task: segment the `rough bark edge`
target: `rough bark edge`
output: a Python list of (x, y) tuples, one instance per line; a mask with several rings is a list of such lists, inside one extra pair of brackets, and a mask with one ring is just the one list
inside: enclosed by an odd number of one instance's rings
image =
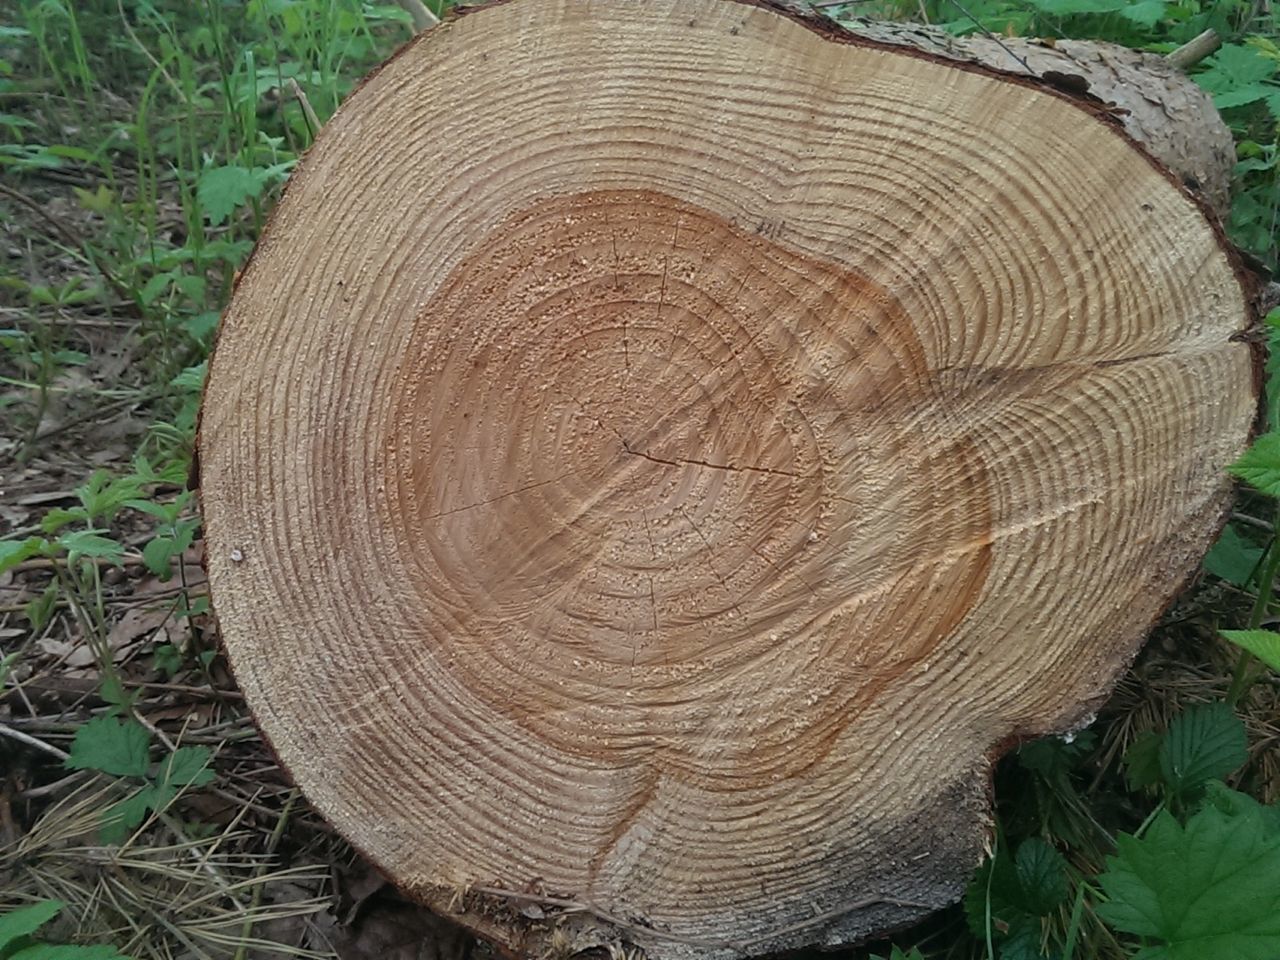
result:
[[(911, 56), (1023, 86), (1064, 100), (1113, 130), (1198, 209), (1211, 228), (1239, 283), (1247, 322), (1230, 340), (1246, 343), (1250, 348), (1257, 409), (1248, 439), (1260, 433), (1265, 423), (1265, 336), (1260, 321), (1267, 277), (1252, 266), (1226, 235), (1223, 224), (1206, 198), (1191, 189), (1127, 130), (1111, 106), (1069, 82), (994, 67), (860, 35), (814, 9), (788, 0), (719, 0), (763, 9), (798, 23), (828, 41)], [(508, 957), (556, 956), (555, 950), (568, 948), (561, 956), (615, 943), (654, 947), (663, 940), (681, 942), (705, 958), (740, 956), (735, 945), (709, 948), (631, 925), (621, 927), (586, 912), (574, 911), (569, 929), (535, 930), (528, 917), (511, 907), (511, 898), (445, 888), (408, 890), (379, 861), (334, 828), (387, 882), (442, 916), (462, 924)], [(1200, 574), (1199, 559), (1168, 594), (1151, 624), (1137, 635), (1117, 642), (1115, 666), (1101, 692), (1044, 727), (1020, 727), (989, 747), (972, 773), (974, 790), (963, 780), (947, 784), (939, 795), (958, 792), (974, 806), (984, 849), (993, 833), (995, 763), (1025, 742), (1087, 726), (1137, 657), (1151, 631)], [(938, 884), (951, 890), (932, 906), (904, 904), (909, 914), (866, 922), (866, 910), (877, 916), (888, 901), (880, 900), (831, 918), (820, 917), (796, 931), (791, 924), (771, 936), (754, 938), (747, 944), (755, 956), (806, 948), (840, 949), (900, 930), (959, 900), (968, 881), (959, 878)], [(270, 241), (275, 218), (293, 182), (308, 173), (307, 160), (323, 134), (322, 130), (298, 160), (243, 267), (236, 274), (209, 351), (206, 376), (197, 417), (188, 489), (199, 489), (203, 420), (209, 380), (229, 309), (261, 249)], [(388, 66), (436, 32), (463, 18), (513, 1), (479, 0), (450, 8), (438, 26), (418, 33), (358, 82), (330, 118), (330, 122), (347, 108), (347, 104)], [(1228, 523), (1235, 489), (1222, 497), (1218, 517), (1206, 527), (1207, 536), (1190, 540), (1191, 555), (1202, 558)], [(291, 770), (260, 723), (254, 705), (244, 701), (264, 744), (290, 782), (295, 782)], [(218, 633), (218, 644), (235, 677), (236, 666), (223, 641), (211, 589), (209, 610)], [(819, 942), (811, 935), (826, 931), (829, 935)]]

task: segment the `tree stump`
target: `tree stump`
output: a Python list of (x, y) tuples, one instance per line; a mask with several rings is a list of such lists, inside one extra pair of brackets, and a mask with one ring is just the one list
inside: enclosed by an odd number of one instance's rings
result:
[[(1085, 724), (1219, 530), (1231, 490), (1222, 468), (1246, 447), (1258, 399), (1252, 286), (1203, 199), (1152, 154), (1161, 145), (1063, 71), (995, 70), (952, 41), (897, 27), (845, 32), (809, 14), (738, 0), (510, 0), (446, 20), (382, 68), (345, 103), (302, 163), (236, 289), (211, 366), (199, 442), (211, 590), (229, 658), (263, 731), (316, 808), (401, 887), (511, 950), (532, 955), (625, 940), (661, 957), (740, 955), (856, 941), (906, 923), (958, 897), (988, 838), (991, 763), (1020, 740)], [(1185, 80), (1138, 64), (1142, 98), (1205, 108)]]

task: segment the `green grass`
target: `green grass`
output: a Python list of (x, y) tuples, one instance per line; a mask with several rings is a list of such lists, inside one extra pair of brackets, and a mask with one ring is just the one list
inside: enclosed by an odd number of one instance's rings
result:
[[(108, 780), (88, 801), (77, 791), (50, 810), (82, 831), (95, 825), (132, 857), (157, 823), (178, 836), (156, 854), (175, 863), (221, 836), (172, 815), (180, 792), (208, 784), (209, 749), (159, 740), (138, 721), (137, 698), (113, 660), (112, 572), (127, 558), (173, 586), (169, 612), (190, 636), (154, 643), (148, 656), (163, 678), (213, 684), (217, 655), (201, 632), (207, 601), (188, 585), (183, 557), (200, 533), (193, 494), (186, 492), (199, 390), (218, 315), (283, 183), (321, 125), (363, 75), (411, 35), (411, 18), (399, 5), (337, 0), (90, 0), (18, 0), (0, 26), (0, 212), (19, 225), (0, 285), (0, 417), (15, 427), (0, 437), (0, 460), (8, 471), (62, 469), (67, 498), (0, 540), (0, 569), (39, 564), (48, 584), (36, 598), (0, 615), (26, 632), (17, 639), (0, 632), (0, 678), (14, 676), (40, 636), (59, 623), (87, 638), (98, 655), (104, 710), (69, 736), (65, 768)], [(1280, 700), (1272, 660), (1279, 542), (1280, 442), (1265, 437), (1237, 470), (1260, 490), (1245, 494), (1197, 589), (1180, 601), (1098, 722), (1075, 737), (1025, 745), (998, 769), (995, 856), (979, 871), (963, 904), (859, 956), (1075, 960), (1280, 957), (1280, 931), (1246, 943), (1237, 934), (1269, 922), (1248, 912), (1249, 890), (1201, 880), (1212, 865), (1193, 860), (1207, 848), (1238, 850), (1242, 876), (1277, 887), (1277, 818), (1268, 806), (1280, 792)], [(834, 17), (872, 13), (924, 19), (952, 30), (1105, 39), (1165, 53), (1207, 28), (1218, 30), (1227, 44), (1195, 73), (1222, 109), (1236, 139), (1238, 160), (1229, 234), (1260, 262), (1276, 268), (1280, 187), (1277, 183), (1280, 53), (1274, 16), (1262, 2), (1194, 0), (885, 0), (827, 7)], [(1218, 907), (1189, 925), (1153, 920), (1139, 908), (1155, 904), (1175, 913), (1188, 890)], [(125, 453), (100, 470), (79, 449), (123, 419)], [(234, 930), (227, 955), (243, 956), (253, 920), (220, 918)], [(184, 944), (158, 920), (150, 930), (157, 958)], [(119, 895), (145, 913), (169, 895), (131, 887)], [(96, 895), (69, 896), (85, 930), (101, 905)], [(1217, 639), (1221, 629), (1241, 629), (1242, 652)], [(1166, 883), (1177, 862), (1191, 862), (1194, 876)], [(59, 883), (81, 884), (61, 861)], [(289, 807), (270, 828), (273, 850)], [(119, 927), (120, 946), (144, 942)], [(1269, 398), (1280, 397), (1273, 366)]]

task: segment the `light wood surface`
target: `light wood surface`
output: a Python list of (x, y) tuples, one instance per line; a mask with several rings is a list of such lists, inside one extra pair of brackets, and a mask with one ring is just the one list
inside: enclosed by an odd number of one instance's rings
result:
[(227, 652), (260, 725), (315, 807), (401, 885), (517, 950), (621, 935), (660, 956), (750, 953), (807, 943), (840, 943), (900, 924), (956, 897), (984, 849), (991, 758), (1021, 739), (1084, 723), (1215, 535), (1230, 489), (1221, 467), (1244, 450), (1257, 401), (1245, 295), (1220, 238), (1195, 202), (1111, 124), (1056, 93), (920, 56), (831, 39), (773, 10), (729, 0), (512, 0), (445, 22), (383, 68), (342, 107), (305, 159), (239, 284), (212, 361), (200, 439), (210, 582)]

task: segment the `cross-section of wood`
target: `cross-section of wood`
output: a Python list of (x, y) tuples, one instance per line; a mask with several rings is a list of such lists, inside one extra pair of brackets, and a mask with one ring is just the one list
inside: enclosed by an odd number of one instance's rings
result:
[(315, 807), (401, 886), (516, 952), (626, 940), (664, 957), (741, 954), (857, 940), (902, 924), (957, 897), (986, 842), (990, 763), (1009, 744), (1087, 720), (1215, 535), (1231, 490), (1221, 467), (1245, 449), (1257, 400), (1250, 294), (1206, 209), (1099, 109), (1032, 80), (835, 33), (767, 6), (730, 0), (510, 0), (444, 22), (384, 67), (341, 108), (304, 161), (235, 291), (211, 366), (199, 443), (211, 589), (228, 654), (262, 728)]

